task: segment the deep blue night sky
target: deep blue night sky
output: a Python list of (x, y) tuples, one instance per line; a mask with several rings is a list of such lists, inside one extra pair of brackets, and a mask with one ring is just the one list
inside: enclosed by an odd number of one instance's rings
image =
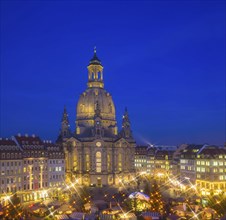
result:
[(225, 1), (127, 1), (123, 2), (55, 1), (1, 1), (1, 119), (0, 136), (9, 137), (18, 133), (36, 134), (45, 139), (55, 140), (58, 134), (64, 105), (67, 105), (72, 131), (75, 126), (75, 109), (80, 94), (86, 89), (87, 75), (87, 66), (93, 55), (93, 47), (97, 45), (97, 55), (101, 59), (104, 69), (105, 89), (111, 93), (116, 106), (118, 125), (121, 126), (121, 118), (126, 105), (128, 109), (134, 134), (138, 142), (150, 142), (156, 144), (175, 145), (183, 143), (205, 143), (223, 145), (225, 138)]

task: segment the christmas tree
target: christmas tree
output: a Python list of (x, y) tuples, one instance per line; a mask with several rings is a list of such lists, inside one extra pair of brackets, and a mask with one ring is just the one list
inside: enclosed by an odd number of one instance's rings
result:
[(150, 196), (150, 202), (151, 208), (149, 209), (153, 212), (159, 212), (157, 213), (163, 214), (164, 212), (164, 201), (163, 201), (161, 193), (159, 188), (156, 182), (155, 181), (152, 185)]

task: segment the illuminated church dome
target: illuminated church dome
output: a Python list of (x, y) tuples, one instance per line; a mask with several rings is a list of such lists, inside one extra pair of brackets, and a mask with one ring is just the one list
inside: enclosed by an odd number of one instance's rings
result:
[(95, 125), (95, 119), (97, 116), (101, 118), (102, 126), (106, 129), (111, 129), (112, 132), (112, 127), (115, 127), (113, 134), (116, 135), (117, 133), (115, 114), (115, 108), (114, 103), (110, 94), (104, 89), (103, 74), (103, 67), (101, 63), (96, 54), (96, 50), (94, 50), (94, 55), (90, 62), (88, 66), (88, 81), (87, 85), (88, 87), (85, 92), (82, 93), (77, 104), (77, 112), (76, 119), (77, 135), (82, 134), (86, 129), (91, 127)]
[(77, 103), (76, 112), (76, 127), (75, 132), (71, 132), (66, 108), (64, 108), (63, 117), (62, 117), (60, 134), (58, 138), (58, 142), (63, 142), (66, 160), (67, 182), (72, 183), (75, 181), (80, 184), (90, 186), (116, 185), (119, 184), (122, 179), (126, 182), (131, 182), (135, 171), (134, 166), (134, 156), (136, 144), (132, 134), (129, 116), (127, 109), (124, 111), (122, 122), (122, 127), (118, 133), (116, 118), (115, 106), (111, 95), (104, 89), (103, 72), (103, 67), (99, 58), (97, 57), (96, 50), (94, 50), (94, 56), (90, 61), (88, 67), (88, 76), (87, 89), (81, 94)]
[(100, 112), (100, 114), (103, 120), (105, 119), (108, 120), (115, 120), (115, 107), (111, 96), (107, 91), (102, 88), (88, 88), (80, 97), (77, 106), (77, 120), (88, 119), (94, 119), (97, 102), (99, 104)]

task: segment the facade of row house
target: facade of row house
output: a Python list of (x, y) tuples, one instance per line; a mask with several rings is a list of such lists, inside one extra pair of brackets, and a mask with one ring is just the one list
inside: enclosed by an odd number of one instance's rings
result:
[[(38, 136), (27, 136), (15, 135), (11, 139), (3, 138), (0, 139), (0, 168), (1, 172), (0, 181), (0, 188), (1, 190), (0, 195), (1, 203), (5, 203), (9, 196), (16, 192), (22, 202), (44, 199), (50, 196), (51, 192), (50, 187), (55, 186), (61, 186), (64, 184), (65, 176), (65, 157), (62, 146), (43, 141)], [(58, 164), (54, 168), (52, 168), (51, 164)]]

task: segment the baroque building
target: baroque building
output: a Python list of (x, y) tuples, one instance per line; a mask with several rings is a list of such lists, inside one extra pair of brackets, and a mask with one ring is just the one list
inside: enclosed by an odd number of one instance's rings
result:
[(75, 132), (71, 134), (67, 111), (64, 109), (61, 125), (61, 130), (57, 142), (63, 142), (66, 158), (66, 165), (67, 181), (73, 182), (77, 182), (84, 185), (97, 186), (118, 184), (122, 181), (131, 181), (135, 172), (134, 167), (134, 162), (135, 142), (132, 134), (128, 111), (125, 109), (122, 122), (122, 129), (118, 132), (115, 107), (111, 94), (104, 89), (103, 71), (103, 67), (100, 60), (98, 58), (95, 49), (94, 51), (94, 56), (90, 61), (88, 67), (88, 79), (87, 88), (80, 96), (77, 104), (76, 121), (76, 125)]

